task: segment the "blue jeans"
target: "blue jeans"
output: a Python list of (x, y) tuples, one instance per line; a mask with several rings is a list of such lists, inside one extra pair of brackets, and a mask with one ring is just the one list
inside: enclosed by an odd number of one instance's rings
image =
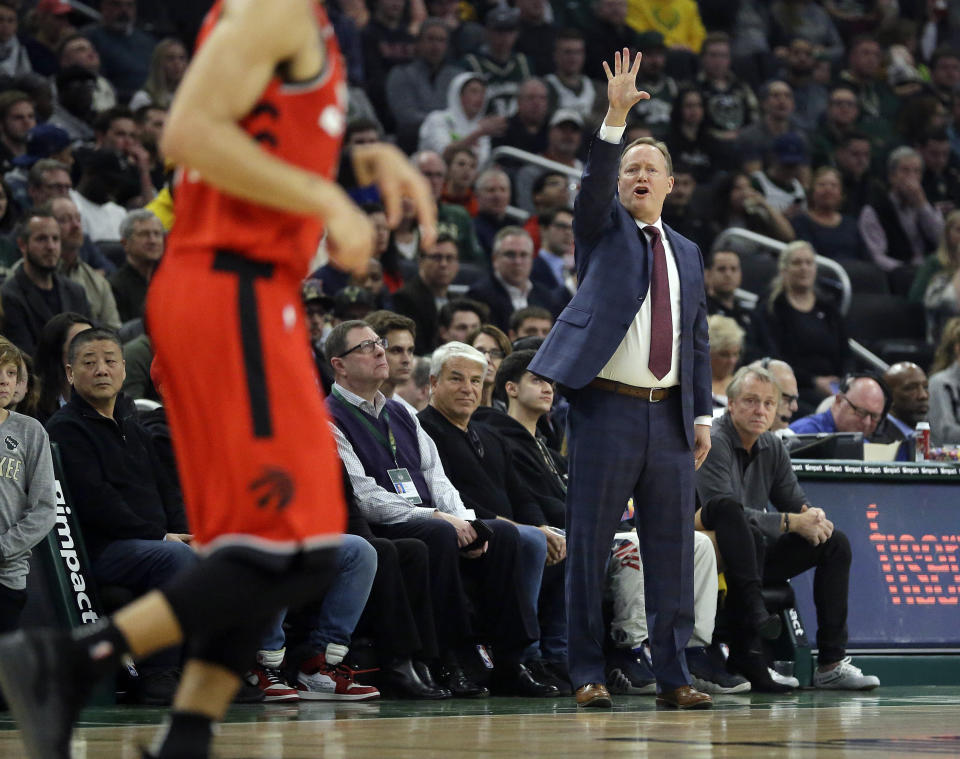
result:
[[(547, 553), (546, 537), (538, 527), (530, 525), (516, 524), (520, 539), (520, 549), (517, 562), (518, 579), (522, 586), (524, 596), (534, 611), (538, 610), (542, 582)], [(536, 640), (523, 651), (523, 660), (537, 658), (540, 654), (540, 641)]]
[[(377, 554), (373, 546), (364, 539), (356, 535), (344, 534), (338, 554), (337, 574), (323, 600), (318, 613), (307, 618), (310, 627), (308, 638), (311, 645), (323, 653), (328, 643), (349, 645), (354, 630), (366, 604), (377, 568)], [(276, 651), (284, 648), (285, 638), (282, 626), (286, 613), (286, 608), (279, 613), (261, 644), (261, 650)]]

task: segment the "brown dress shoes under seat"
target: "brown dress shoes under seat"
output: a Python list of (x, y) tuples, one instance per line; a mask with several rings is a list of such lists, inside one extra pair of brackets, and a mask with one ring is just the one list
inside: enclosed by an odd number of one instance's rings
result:
[(674, 690), (658, 694), (656, 698), (657, 705), (669, 706), (681, 709), (704, 709), (712, 707), (712, 698), (708, 694), (700, 692), (690, 686), (683, 686)]

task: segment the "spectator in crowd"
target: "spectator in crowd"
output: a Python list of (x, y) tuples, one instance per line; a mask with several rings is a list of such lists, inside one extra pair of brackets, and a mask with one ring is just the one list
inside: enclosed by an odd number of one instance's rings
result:
[(150, 160), (150, 173), (154, 191), (158, 192), (163, 188), (169, 179), (168, 168), (165, 163), (160, 146), (161, 138), (166, 118), (166, 109), (151, 104), (137, 109), (134, 115), (139, 143), (147, 150)]
[(439, 349), (431, 359), (431, 403), (418, 416), (421, 426), (436, 444), (444, 471), (465, 505), (475, 511), (481, 518), (512, 523), (519, 534), (522, 558), (518, 565), (518, 579), (527, 604), (534, 609), (540, 608), (540, 635), (523, 653), (518, 673), (508, 687), (508, 692), (533, 697), (555, 696), (570, 691), (565, 672), (559, 676), (544, 660), (563, 666), (566, 656), (563, 604), (563, 576), (560, 568), (544, 571), (559, 564), (565, 556), (565, 540), (550, 530), (537, 498), (520, 478), (510, 459), (509, 451), (503, 439), (492, 430), (471, 420), (479, 404), (487, 361), (479, 352), (462, 343), (452, 342)]
[(926, 313), (928, 343), (932, 345), (938, 344), (944, 326), (948, 320), (960, 314), (960, 242), (960, 209), (951, 212), (947, 217), (941, 241), (934, 256), (928, 258), (917, 272), (910, 294), (913, 300), (924, 278), (928, 279), (922, 297)]
[(25, 353), (33, 356), (43, 326), (56, 314), (66, 311), (78, 312), (89, 317), (89, 305), (82, 287), (56, 272), (61, 254), (60, 229), (56, 218), (48, 212), (37, 211), (22, 219), (15, 236), (23, 258), (23, 265), (0, 287), (5, 321), (4, 334)]
[(753, 172), (751, 176), (755, 186), (760, 190), (770, 207), (779, 211), (790, 220), (806, 209), (806, 193), (800, 180), (809, 174), (810, 163), (809, 154), (802, 138), (796, 132), (788, 132), (776, 138), (764, 159), (764, 169)]
[(817, 271), (815, 253), (809, 243), (798, 241), (786, 246), (780, 254), (777, 274), (765, 303), (758, 304), (764, 310), (763, 319), (754, 319), (755, 345), (766, 355), (778, 357), (788, 362), (796, 374), (802, 400), (808, 408), (816, 406), (823, 398), (834, 394), (836, 385), (849, 368), (850, 360), (845, 322), (836, 306), (816, 290), (815, 286)]
[(522, 81), (516, 89), (516, 111), (508, 118), (506, 130), (492, 141), (494, 147), (505, 145), (536, 154), (542, 153), (547, 147), (547, 119), (549, 115), (547, 87), (543, 80), (537, 77), (531, 77)]
[[(550, 118), (546, 149), (541, 153), (541, 157), (562, 164), (579, 173), (582, 172), (582, 163), (577, 156), (581, 148), (583, 133), (583, 122), (577, 111), (561, 110), (556, 111)], [(543, 169), (535, 165), (528, 165), (519, 170), (516, 176), (514, 199), (515, 204), (529, 211), (536, 211), (533, 200), (533, 187), (537, 180), (543, 174)]]
[(112, 196), (119, 203), (140, 206), (152, 199), (155, 194), (151, 172), (151, 158), (149, 153), (140, 142), (136, 123), (132, 111), (124, 107), (115, 107), (99, 115), (94, 123), (95, 139), (95, 150), (112, 152), (121, 159), (121, 171), (113, 181)]
[(447, 171), (441, 201), (447, 204), (461, 205), (473, 217), (477, 212), (477, 205), (476, 196), (473, 189), (477, 176), (478, 158), (472, 149), (465, 147), (448, 147), (442, 155), (447, 165)]
[(870, 256), (879, 267), (888, 273), (895, 293), (903, 294), (908, 290), (916, 268), (924, 258), (935, 250), (943, 231), (944, 219), (928, 200), (922, 184), (923, 160), (913, 148), (903, 146), (892, 151), (887, 162), (889, 192), (876, 191), (868, 205), (863, 208), (859, 218), (859, 228)]
[(758, 111), (757, 99), (748, 85), (738, 79), (731, 69), (730, 37), (724, 32), (712, 32), (706, 36), (701, 49), (701, 70), (696, 79), (696, 84), (702, 94), (707, 128), (715, 138), (730, 141), (735, 140), (743, 128), (757, 120)]
[(0, 632), (5, 633), (18, 629), (22, 610), (27, 600), (26, 579), (30, 569), (29, 562), (31, 549), (42, 541), (55, 524), (56, 508), (53, 467), (47, 434), (39, 422), (11, 409), (16, 405), (15, 394), (17, 385), (21, 380), (26, 383), (25, 368), (21, 352), (6, 338), (0, 337), (0, 420), (7, 440), (13, 440), (15, 445), (8, 444), (5, 451), (6, 473), (0, 480), (0, 511), (4, 527), (0, 540)]
[(844, 53), (843, 41), (836, 27), (823, 6), (813, 0), (774, 0), (771, 5), (771, 12), (774, 22), (782, 30), (789, 30), (790, 34), (809, 40), (814, 46), (820, 48), (828, 60), (835, 65), (839, 63)]
[[(163, 467), (148, 433), (138, 424), (134, 404), (120, 392), (125, 373), (121, 346), (114, 332), (98, 328), (81, 331), (69, 344), (67, 356), (67, 376), (73, 390), (69, 401), (46, 423), (51, 441), (58, 443), (66, 481), (98, 584), (123, 586), (140, 595), (161, 585), (196, 562), (180, 492)], [(170, 649), (139, 663), (138, 697), (143, 703), (168, 704), (176, 687), (179, 650)]]
[(528, 58), (516, 49), (520, 25), (520, 11), (508, 5), (497, 5), (486, 12), (484, 42), (480, 50), (466, 55), (463, 62), (468, 70), (484, 77), (487, 83), (489, 99), (487, 105), (489, 113), (509, 117), (517, 110), (516, 96), (519, 84), (531, 76), (532, 72)]
[(466, 53), (478, 51), (483, 42), (483, 27), (471, 18), (465, 18), (456, 0), (426, 0), (426, 5), (429, 17), (438, 18), (442, 20), (450, 33), (450, 57), (455, 60), (462, 58)]
[(568, 268), (572, 257), (574, 242), (572, 223), (573, 219), (573, 210), (569, 207), (562, 207), (540, 214), (541, 246), (533, 263), (530, 276), (532, 281), (557, 294), (563, 288), (567, 287)]
[(718, 248), (706, 256), (704, 271), (707, 309), (708, 315), (720, 315), (732, 318), (745, 333), (749, 333), (752, 321), (752, 310), (746, 308), (737, 300), (736, 293), (742, 282), (742, 271), (739, 253), (725, 248)]
[(461, 262), (486, 265), (487, 259), (476, 238), (472, 219), (466, 210), (459, 205), (446, 203), (442, 199), (444, 183), (447, 172), (446, 163), (440, 155), (433, 151), (419, 151), (410, 158), (427, 180), (437, 205), (438, 228), (453, 235), (458, 244)]
[(486, 304), (467, 298), (455, 298), (444, 304), (439, 310), (437, 324), (438, 346), (453, 341), (466, 342), (468, 336), (489, 321), (490, 311)]
[(797, 434), (828, 432), (862, 432), (865, 441), (871, 440), (878, 426), (885, 416), (889, 392), (878, 377), (866, 375), (848, 375), (839, 385), (833, 403), (825, 411), (796, 419), (789, 426)]
[(960, 317), (954, 317), (945, 324), (931, 369), (929, 381), (929, 411), (928, 416), (931, 427), (931, 439), (936, 445), (960, 444)]
[(744, 331), (736, 321), (729, 317), (716, 314), (707, 317), (709, 338), (713, 404), (715, 408), (724, 408), (728, 405), (727, 388), (740, 361), (744, 340)]
[[(780, 391), (769, 372), (761, 368), (743, 367), (728, 387), (730, 408), (711, 428), (712, 449), (697, 475), (697, 490), (704, 507), (697, 513), (697, 527), (715, 530), (721, 558), (726, 562), (729, 602), (743, 610), (737, 620), (739, 629), (731, 640), (730, 665), (748, 678), (755, 690), (777, 691), (786, 689), (771, 680), (758, 640), (780, 630), (779, 618), (769, 616), (759, 597), (760, 583), (782, 582), (807, 569), (815, 568), (818, 664), (812, 679), (815, 689), (869, 690), (880, 685), (876, 676), (864, 676), (845, 653), (851, 550), (847, 537), (834, 527), (822, 508), (811, 507), (798, 482), (785, 447), (768, 430), (777, 411)], [(767, 503), (772, 503), (777, 512), (767, 513)]]
[(636, 118), (651, 130), (651, 135), (664, 141), (670, 132), (672, 111), (679, 91), (678, 84), (674, 78), (666, 74), (667, 48), (663, 34), (655, 30), (649, 30), (640, 34), (640, 50), (642, 56), (637, 83), (638, 89), (651, 95), (649, 99), (642, 100), (631, 110), (631, 116)]
[(812, 165), (817, 166), (831, 164), (834, 160), (834, 153), (846, 134), (859, 126), (860, 117), (859, 102), (856, 91), (848, 84), (840, 84), (831, 88), (824, 115), (816, 129), (811, 135)]
[(955, 98), (957, 90), (960, 85), (960, 50), (947, 44), (936, 49), (931, 56), (929, 69), (930, 75), (930, 84), (935, 94), (944, 106), (950, 106)]
[[(632, 27), (642, 32), (656, 31), (661, 34), (667, 47), (674, 50), (686, 51), (699, 54), (706, 33), (697, 2), (693, 0), (655, 0), (651, 3), (628, 2), (627, 22)], [(641, 47), (645, 56), (647, 51)]]
[(98, 51), (102, 64), (103, 75), (114, 85), (120, 102), (127, 102), (133, 94), (147, 79), (150, 73), (150, 64), (155, 42), (154, 38), (136, 27), (137, 13), (136, 0), (101, 0), (100, 9), (101, 23), (86, 30), (86, 34)]
[(848, 65), (838, 76), (838, 81), (851, 86), (858, 96), (860, 112), (867, 116), (884, 121), (891, 126), (895, 123), (900, 104), (900, 100), (885, 80), (883, 68), (883, 50), (876, 38), (868, 34), (861, 34), (852, 39), (847, 49)]
[(826, 109), (829, 95), (827, 89), (813, 78), (816, 62), (814, 45), (808, 40), (800, 36), (795, 36), (787, 46), (784, 79), (792, 90), (795, 102), (794, 121), (797, 128), (808, 135), (813, 133)]
[(27, 20), (32, 34), (23, 41), (28, 53), (33, 71), (42, 76), (49, 77), (55, 75), (58, 68), (57, 52), (65, 39), (76, 31), (71, 18), (74, 9), (67, 0), (40, 0)]
[(186, 70), (188, 63), (188, 51), (181, 41), (175, 38), (166, 38), (157, 43), (153, 51), (149, 73), (142, 88), (136, 91), (130, 99), (129, 107), (133, 112), (146, 105), (153, 105), (163, 108), (169, 108), (176, 90)]
[(748, 163), (757, 163), (772, 150), (775, 140), (789, 132), (799, 133), (794, 118), (795, 103), (792, 89), (788, 83), (782, 80), (772, 80), (763, 85), (760, 91), (760, 101), (761, 117), (755, 122), (742, 130), (738, 139), (737, 151), (740, 156), (748, 159)]
[(332, 328), (331, 322), (333, 305), (333, 298), (325, 294), (321, 281), (311, 278), (306, 278), (301, 285), (301, 299), (309, 332), (310, 345), (316, 370), (325, 394), (328, 394), (333, 382), (332, 370), (325, 358), (323, 347), (326, 338)]
[[(126, 363), (126, 378), (122, 387), (123, 392), (135, 400), (143, 398), (162, 402), (154, 382), (155, 371), (151, 372), (154, 355), (152, 342), (148, 334), (144, 333), (124, 343), (123, 350)], [(169, 435), (169, 429), (164, 416), (164, 425)], [(174, 481), (179, 481), (177, 476)]]
[(926, 195), (930, 203), (945, 217), (960, 204), (960, 157), (951, 155), (949, 136), (944, 128), (924, 132), (916, 146), (923, 161), (924, 169), (922, 183)]
[(844, 198), (844, 190), (840, 172), (835, 168), (823, 166), (814, 172), (807, 209), (791, 219), (797, 240), (804, 240), (827, 257), (835, 259), (865, 259), (867, 255), (856, 219), (841, 212)]
[(792, 418), (799, 408), (799, 399), (797, 381), (792, 369), (787, 362), (768, 357), (754, 362), (750, 368), (764, 368), (770, 373), (780, 393), (780, 399), (777, 411), (771, 424), (770, 431), (779, 435), (788, 434), (795, 434), (788, 428)]
[(14, 231), (20, 215), (9, 184), (5, 179), (0, 179), (0, 268), (7, 269), (13, 266), (21, 258), (20, 253), (14, 237)]
[(11, 411), (18, 411), (22, 414), (36, 419), (40, 390), (38, 381), (33, 371), (33, 360), (21, 352), (20, 370), (11, 401), (6, 408)]
[(628, 0), (594, 0), (590, 5), (590, 15), (583, 29), (586, 46), (586, 75), (601, 80), (602, 70), (601, 63), (609, 54), (610, 50), (621, 50), (625, 48), (632, 50), (642, 49), (638, 32), (627, 24)]
[(16, 90), (8, 90), (0, 94), (0, 168), (5, 172), (12, 168), (13, 159), (26, 154), (28, 135), (36, 124), (35, 108), (33, 102), (26, 93)]
[(387, 222), (385, 210), (381, 204), (376, 203), (364, 205), (362, 209), (366, 212), (374, 226), (376, 237), (373, 256), (382, 268), (384, 282), (391, 294), (403, 286), (403, 279), (399, 264), (399, 253), (394, 242)]
[(39, 207), (57, 197), (69, 197), (72, 193), (72, 182), (70, 177), (68, 165), (53, 158), (46, 158), (35, 162), (28, 173), (26, 189), (29, 207)]
[(32, 72), (32, 67), (26, 46), (18, 39), (18, 4), (11, 0), (3, 0), (0, 4), (0, 74), (13, 78)]
[(56, 76), (57, 98), (53, 114), (47, 122), (65, 130), (76, 144), (91, 142), (94, 138), (93, 124), (97, 112), (94, 108), (94, 93), (98, 76), (86, 68), (74, 65), (60, 70)]
[(676, 164), (686, 166), (698, 182), (707, 182), (713, 179), (717, 170), (723, 166), (723, 156), (725, 149), (717, 139), (710, 133), (705, 116), (704, 97), (701, 91), (692, 87), (682, 87), (673, 100), (667, 141)]
[[(416, 330), (416, 324), (412, 319), (386, 310), (379, 310), (368, 314), (364, 320), (384, 342), (389, 371), (388, 375), (381, 385), (380, 390), (386, 398), (405, 404), (404, 400), (396, 395), (396, 388), (410, 379), (416, 358), (414, 349)], [(409, 406), (410, 413), (414, 415), (418, 411)]]
[(523, 226), (531, 236), (534, 241), (536, 247), (540, 248), (543, 242), (540, 217), (558, 210), (570, 207), (572, 193), (578, 189), (578, 181), (561, 171), (547, 170), (541, 172), (534, 181), (530, 190), (533, 212)]
[(353, 273), (350, 277), (348, 286), (359, 288), (366, 291), (371, 296), (375, 309), (392, 309), (392, 297), (385, 283), (382, 264), (375, 258), (371, 258), (366, 263), (365, 267), (362, 271)]
[(36, 377), (40, 388), (40, 395), (37, 406), (37, 418), (44, 424), (57, 410), (69, 400), (71, 393), (71, 387), (67, 375), (67, 348), (72, 340), (78, 333), (94, 326), (89, 317), (73, 312), (65, 312), (56, 315), (43, 326), (35, 354)]
[[(520, 541), (516, 527), (503, 520), (484, 520), (493, 534), (487, 541), (481, 541), (458, 494), (444, 474), (435, 444), (402, 406), (384, 398), (377, 388), (388, 375), (388, 364), (376, 333), (364, 323), (346, 322), (335, 328), (326, 342), (327, 354), (338, 379), (327, 401), (339, 453), (347, 469), (359, 507), (375, 535), (392, 539), (413, 537), (427, 543), (430, 559), (431, 592), (434, 609), (443, 610), (445, 624), (437, 625), (441, 661), (440, 682), (456, 696), (486, 696), (487, 690), (469, 680), (458, 659), (457, 648), (469, 641), (472, 632), (463, 580), (473, 578), (481, 583), (473, 598), (478, 613), (474, 619), (497, 642), (497, 679), (506, 686), (517, 686), (523, 678), (535, 683), (520, 663), (521, 650), (539, 635), (535, 611), (522, 591)], [(409, 479), (398, 489), (387, 470), (401, 467)], [(390, 430), (396, 441), (391, 453), (377, 442)]]
[(448, 62), (450, 32), (442, 19), (428, 18), (421, 24), (412, 61), (392, 66), (386, 80), (386, 100), (395, 125), (398, 144), (409, 152), (416, 147), (419, 129), (429, 113), (443, 110), (447, 105), (448, 92), (451, 82), (461, 69)]
[(486, 115), (488, 94), (486, 80), (475, 72), (468, 71), (455, 76), (448, 86), (445, 109), (432, 111), (423, 121), (419, 130), (418, 150), (432, 150), (442, 154), (451, 145), (466, 147), (473, 150), (480, 164), (484, 164), (489, 156), (491, 136), (497, 136), (506, 129), (507, 121), (503, 115)]
[(411, 318), (416, 324), (415, 354), (422, 355), (430, 353), (436, 345), (438, 311), (448, 300), (448, 288), (455, 278), (459, 269), (459, 255), (457, 245), (450, 235), (440, 232), (432, 251), (420, 251), (418, 274), (394, 294), (394, 306), (397, 312)]
[(604, 98), (592, 79), (584, 74), (585, 52), (585, 44), (582, 32), (578, 29), (567, 28), (558, 30), (554, 41), (553, 50), (554, 71), (544, 77), (550, 89), (551, 101), (556, 110), (560, 108), (577, 111), (585, 121), (590, 120), (597, 107), (598, 101)]
[(486, 370), (483, 377), (483, 384), (479, 404), (479, 409), (476, 413), (477, 419), (484, 418), (484, 410), (496, 408), (502, 410), (502, 398), (495, 404), (493, 395), (496, 376), (503, 359), (512, 353), (512, 346), (510, 338), (499, 328), (491, 324), (485, 324), (469, 334), (465, 342), (483, 355), (486, 361)]
[[(890, 392), (890, 407), (881, 425), (892, 425), (898, 432), (899, 436), (908, 442), (909, 450), (903, 458), (907, 460), (913, 460), (913, 444), (917, 422), (928, 421), (930, 399), (928, 378), (923, 369), (913, 362), (903, 361), (893, 365), (883, 373), (883, 378)], [(884, 434), (883, 439), (888, 437), (892, 442), (896, 437)], [(878, 425), (877, 437), (883, 432)]]
[(510, 320), (509, 339), (514, 342), (526, 337), (546, 338), (552, 328), (554, 319), (550, 311), (545, 308), (536, 306), (529, 306), (512, 313)]
[(115, 241), (121, 239), (120, 227), (127, 213), (126, 209), (119, 203), (119, 193), (129, 194), (130, 186), (128, 182), (129, 175), (123, 159), (111, 150), (98, 150), (93, 152), (82, 162), (80, 179), (74, 192), (71, 197), (77, 205), (83, 219), (85, 232), (94, 242), (105, 241)]
[(516, 47), (517, 51), (525, 55), (534, 74), (540, 77), (554, 70), (553, 53), (557, 28), (552, 22), (552, 10), (547, 0), (517, 0), (516, 7), (520, 12), (519, 32)]
[(398, 401), (402, 399), (418, 412), (426, 407), (429, 401), (430, 390), (429, 375), (429, 360), (423, 357), (417, 357), (409, 380), (396, 388), (394, 398)]
[(149, 282), (163, 254), (165, 245), (165, 235), (161, 222), (150, 210), (139, 209), (128, 213), (120, 227), (120, 236), (125, 252), (125, 262), (110, 279), (120, 317), (122, 322), (142, 317)]
[(375, 298), (368, 290), (352, 283), (333, 296), (332, 321), (334, 326), (341, 322), (351, 320), (362, 320), (370, 313), (378, 308)]
[(73, 151), (69, 135), (58, 127), (48, 124), (38, 124), (28, 133), (26, 153), (14, 159), (13, 164), (16, 167), (3, 177), (13, 190), (13, 198), (20, 207), (26, 209), (31, 203), (27, 190), (27, 185), (30, 168), (40, 160), (51, 159), (59, 161), (69, 168), (73, 163)]
[(411, 19), (407, 15), (409, 4), (406, 0), (375, 0), (371, 5), (371, 19), (361, 31), (363, 46), (364, 64), (364, 88), (380, 119), (389, 131), (393, 131), (394, 126), (388, 104), (386, 92), (387, 77), (394, 67), (408, 63), (414, 58), (415, 44), (419, 21)]
[(857, 130), (849, 130), (844, 134), (834, 152), (833, 163), (840, 173), (844, 193), (843, 204), (840, 209), (841, 213), (858, 219), (864, 206), (868, 204), (875, 191), (876, 180), (871, 174), (871, 144), (868, 136)]
[(711, 240), (709, 222), (702, 206), (703, 194), (698, 192), (698, 183), (693, 169), (685, 164), (673, 163), (674, 186), (670, 194), (665, 198), (663, 219), (676, 231), (694, 242), (704, 250), (708, 249)]
[(46, 207), (58, 222), (60, 229), (61, 256), (57, 269), (58, 273), (82, 287), (88, 302), (92, 319), (96, 323), (111, 329), (118, 329), (122, 324), (110, 284), (103, 275), (80, 257), (80, 251), (84, 242), (81, 216), (76, 206), (69, 197), (59, 197), (51, 200)]
[(795, 236), (791, 224), (781, 212), (775, 208), (751, 185), (750, 178), (742, 172), (733, 172), (717, 182), (714, 192), (713, 208), (716, 209), (711, 230), (715, 237), (730, 226), (741, 227), (786, 242), (793, 241)]
[(94, 75), (95, 81), (92, 99), (92, 109), (96, 112), (101, 112), (113, 107), (117, 104), (116, 92), (113, 86), (107, 78), (101, 75), (101, 60), (96, 48), (86, 37), (78, 33), (69, 34), (59, 45), (59, 70), (62, 71), (75, 66), (83, 68)]
[(551, 292), (530, 279), (534, 253), (533, 242), (528, 233), (520, 227), (506, 226), (499, 230), (494, 240), (492, 261), (493, 273), (473, 284), (468, 292), (469, 297), (487, 304), (491, 312), (490, 322), (505, 331), (509, 329), (510, 316), (514, 311), (531, 306), (543, 307), (554, 313), (559, 312), (557, 300)]
[(477, 213), (473, 220), (477, 239), (487, 256), (491, 256), (495, 237), (502, 228), (512, 225), (512, 220), (506, 214), (511, 194), (511, 184), (509, 176), (501, 168), (491, 167), (481, 172), (476, 181)]

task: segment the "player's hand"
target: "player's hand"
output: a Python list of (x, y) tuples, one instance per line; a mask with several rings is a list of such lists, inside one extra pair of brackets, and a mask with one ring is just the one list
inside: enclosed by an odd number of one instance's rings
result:
[(360, 186), (375, 184), (379, 190), (389, 226), (394, 229), (400, 222), (402, 215), (402, 198), (407, 197), (413, 204), (420, 228), (420, 244), (422, 249), (431, 250), (436, 238), (436, 220), (437, 204), (424, 177), (403, 153), (394, 146), (384, 143), (377, 143), (353, 147), (351, 151), (356, 179)]
[[(650, 98), (649, 93), (637, 90), (636, 81), (642, 56), (639, 52), (631, 65), (629, 48), (624, 47), (622, 53), (616, 52), (614, 56), (614, 67), (612, 71), (606, 61), (602, 62), (608, 84), (608, 116), (614, 117), (614, 122), (608, 122), (605, 118), (605, 123), (612, 125), (618, 125), (625, 123), (625, 118), (630, 109), (641, 100)], [(620, 121), (621, 116), (624, 120)]]
[(706, 425), (695, 424), (695, 437), (694, 458), (695, 470), (699, 470), (706, 459), (711, 447), (711, 438), (710, 433), (711, 427)]
[(566, 541), (564, 537), (553, 532), (549, 527), (544, 525), (538, 528), (545, 534), (547, 543), (547, 556), (546, 565), (551, 566), (556, 564), (563, 560), (566, 556)]
[(375, 231), (372, 223), (367, 215), (356, 206), (346, 193), (342, 193), (342, 197), (331, 212), (324, 219), (327, 236), (326, 243), (330, 259), (338, 268), (357, 274), (363, 274), (374, 251)]

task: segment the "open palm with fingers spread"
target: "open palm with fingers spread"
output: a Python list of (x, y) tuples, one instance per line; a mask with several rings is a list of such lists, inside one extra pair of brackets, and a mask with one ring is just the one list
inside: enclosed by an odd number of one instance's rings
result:
[(628, 48), (624, 48), (622, 52), (615, 52), (614, 57), (614, 66), (613, 71), (605, 60), (602, 64), (608, 81), (608, 106), (611, 114), (621, 114), (625, 117), (629, 110), (641, 100), (651, 98), (648, 92), (637, 90), (636, 81), (642, 55), (638, 52), (631, 66), (630, 59), (630, 52)]

